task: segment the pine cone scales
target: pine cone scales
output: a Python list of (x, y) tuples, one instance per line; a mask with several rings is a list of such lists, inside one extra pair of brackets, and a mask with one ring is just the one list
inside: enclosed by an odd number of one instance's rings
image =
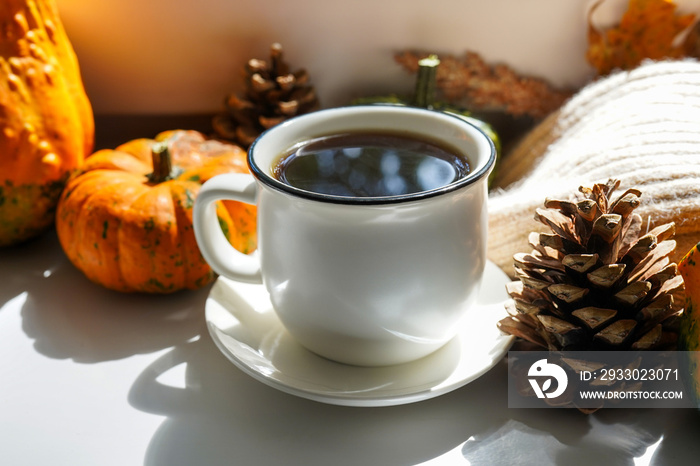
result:
[(639, 205), (640, 190), (630, 189), (612, 201), (611, 195), (619, 186), (619, 181), (613, 179), (606, 184), (597, 184), (590, 188), (581, 188), (573, 201), (545, 200), (545, 209), (536, 209), (536, 219), (551, 229), (553, 234), (531, 233), (529, 239), (534, 249), (530, 254), (521, 253), (514, 256), (517, 281), (510, 283), (507, 291), (513, 299), (509, 304), (509, 316), (499, 322), (499, 329), (549, 350), (628, 349), (637, 350), (666, 349), (675, 345), (677, 335), (674, 325), (675, 317), (682, 312), (674, 303), (673, 292), (682, 288), (683, 281), (668, 256), (675, 249), (674, 224), (665, 224), (643, 234), (641, 217), (633, 212)]
[(218, 137), (235, 142), (247, 148), (262, 132), (294, 116), (310, 112), (318, 108), (318, 101), (313, 87), (309, 85), (309, 75), (304, 68), (293, 72), (283, 59), (282, 46), (276, 43), (271, 46), (269, 61), (254, 59), (249, 60), (244, 70), (245, 90), (243, 96), (234, 94), (228, 96), (225, 101), (225, 111), (214, 117), (212, 124)]

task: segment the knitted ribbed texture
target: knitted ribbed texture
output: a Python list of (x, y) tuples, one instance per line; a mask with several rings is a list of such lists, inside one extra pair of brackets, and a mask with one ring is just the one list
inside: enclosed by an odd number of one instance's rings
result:
[(671, 259), (677, 262), (700, 238), (700, 63), (693, 61), (647, 63), (631, 71), (618, 73), (590, 84), (575, 95), (557, 112), (545, 120), (528, 135), (502, 163), (497, 184), (507, 188), (495, 190), (489, 200), (489, 258), (511, 275), (513, 270), (512, 254), (531, 251), (526, 238), (531, 231), (547, 231), (542, 225), (534, 220), (535, 209), (542, 206), (546, 197), (564, 199), (580, 186), (590, 186), (614, 177), (621, 180), (620, 193), (630, 187), (638, 187), (642, 192), (642, 205), (636, 210), (649, 224), (649, 228), (672, 221), (676, 224), (677, 249)]

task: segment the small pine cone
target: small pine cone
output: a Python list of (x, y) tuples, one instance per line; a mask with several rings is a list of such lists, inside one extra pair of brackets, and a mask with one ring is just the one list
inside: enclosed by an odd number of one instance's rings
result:
[(225, 111), (215, 116), (211, 122), (217, 137), (237, 143), (246, 148), (264, 131), (292, 117), (316, 110), (319, 105), (314, 89), (309, 83), (308, 73), (303, 69), (291, 72), (289, 66), (283, 59), (281, 45), (276, 43), (271, 46), (269, 61), (254, 59), (249, 60), (244, 70), (245, 90), (243, 95), (232, 94), (225, 99)]

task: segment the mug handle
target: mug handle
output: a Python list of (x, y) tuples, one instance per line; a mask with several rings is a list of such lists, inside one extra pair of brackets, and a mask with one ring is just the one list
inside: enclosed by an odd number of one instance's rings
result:
[(262, 283), (262, 277), (259, 259), (257, 255), (247, 255), (237, 250), (229, 243), (220, 227), (216, 212), (215, 202), (221, 200), (233, 200), (256, 205), (256, 181), (250, 174), (230, 173), (215, 176), (203, 184), (196, 198), (193, 211), (193, 223), (195, 236), (198, 246), (203, 257), (215, 272), (228, 278), (245, 283)]

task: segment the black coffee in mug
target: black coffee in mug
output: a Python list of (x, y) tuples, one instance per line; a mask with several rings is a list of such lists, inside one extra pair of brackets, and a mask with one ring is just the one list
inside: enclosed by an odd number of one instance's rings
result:
[(470, 169), (467, 158), (439, 142), (424, 139), (408, 134), (363, 131), (324, 136), (304, 142), (281, 156), (273, 165), (273, 175), (277, 180), (299, 189), (322, 194), (346, 197), (380, 197), (397, 196), (437, 189), (450, 184), (466, 176)]

